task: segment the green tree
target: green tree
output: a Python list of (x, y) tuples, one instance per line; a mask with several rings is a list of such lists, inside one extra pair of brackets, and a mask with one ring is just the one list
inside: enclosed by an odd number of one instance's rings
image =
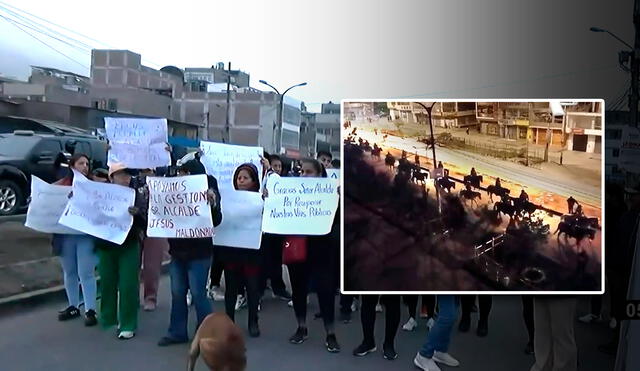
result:
[(389, 113), (389, 109), (386, 102), (374, 102), (374, 114), (384, 115), (388, 115)]

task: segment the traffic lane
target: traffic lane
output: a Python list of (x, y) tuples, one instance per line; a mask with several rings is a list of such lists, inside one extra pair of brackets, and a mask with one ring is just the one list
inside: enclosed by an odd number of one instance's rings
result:
[[(178, 370), (186, 368), (188, 345), (182, 345), (160, 348), (155, 344), (166, 332), (169, 316), (169, 278), (164, 276), (161, 280), (158, 311), (141, 313), (139, 330), (135, 338), (129, 341), (118, 341), (114, 329), (85, 328), (82, 321), (60, 322), (56, 321), (56, 312), (66, 305), (62, 302), (48, 304), (0, 318), (0, 332), (6, 335), (0, 338), (0, 358), (10, 370), (49, 371), (66, 371), (72, 368), (80, 370)], [(381, 350), (362, 358), (355, 357), (350, 353), (363, 340), (358, 312), (354, 313), (352, 324), (336, 323), (336, 332), (343, 349), (340, 354), (329, 354), (324, 347), (324, 332), (321, 320), (309, 320), (310, 338), (302, 345), (290, 345), (286, 339), (296, 330), (293, 311), (285, 302), (267, 299), (260, 317), (262, 336), (256, 339), (247, 337), (248, 370), (275, 370), (291, 371), (360, 370), (385, 371), (389, 369), (413, 369), (412, 360), (426, 337), (425, 320), (419, 320), (421, 326), (413, 332), (398, 331), (395, 344), (400, 357), (393, 362), (382, 359)], [(494, 297), (488, 337), (479, 339), (474, 333), (460, 334), (454, 329), (450, 352), (462, 362), (458, 370), (497, 371), (527, 370), (533, 364), (534, 358), (522, 352), (528, 338), (521, 315), (520, 297), (515, 296)], [(604, 327), (576, 324), (576, 337), (581, 350), (582, 371), (598, 371), (612, 369), (612, 359), (595, 351), (597, 344), (607, 341), (608, 332)], [(379, 312), (376, 324), (376, 344), (381, 348), (384, 334), (384, 314)], [(240, 327), (246, 329), (246, 309), (236, 315)], [(309, 310), (309, 318), (318, 310), (313, 296)], [(407, 319), (407, 310), (403, 304), (401, 326)], [(214, 302), (215, 311), (223, 311), (223, 302)], [(196, 370), (207, 370), (199, 360)], [(585, 299), (580, 306), (586, 310), (589, 301)], [(194, 327), (192, 310), (190, 332)], [(472, 330), (477, 319), (474, 314)]]
[[(601, 189), (586, 186), (579, 182), (564, 183), (556, 182), (551, 179), (530, 175), (513, 167), (520, 165), (494, 160), (493, 164), (490, 159), (454, 151), (441, 147), (436, 147), (436, 155), (439, 162), (456, 164), (460, 166), (475, 167), (479, 173), (510, 179), (514, 181), (535, 186), (542, 189), (568, 197), (573, 196), (595, 205), (601, 205)], [(373, 143), (377, 143), (383, 147), (392, 147), (405, 150), (410, 153), (415, 153), (430, 158), (432, 157), (432, 150), (427, 151), (424, 144), (412, 138), (401, 138), (394, 136), (388, 136), (386, 141), (382, 142), (382, 134), (377, 135), (367, 131), (360, 131), (357, 135)]]

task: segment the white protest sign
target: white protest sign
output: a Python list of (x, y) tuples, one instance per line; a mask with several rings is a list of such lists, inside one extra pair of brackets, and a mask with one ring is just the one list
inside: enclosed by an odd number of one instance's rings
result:
[(622, 143), (620, 148), (619, 161), (618, 166), (628, 172), (635, 173), (640, 173), (640, 129), (633, 127), (627, 126), (622, 129)]
[(233, 175), (237, 167), (245, 163), (251, 163), (257, 166), (259, 178), (262, 174), (262, 169), (261, 156), (263, 156), (263, 149), (260, 147), (254, 147), (233, 145), (201, 141), (201, 147), (203, 154), (201, 161), (205, 167), (208, 174), (214, 176), (217, 181), (224, 201), (225, 190), (229, 189), (233, 189)]
[(262, 214), (264, 202), (259, 192), (229, 190), (221, 196), (222, 222), (216, 229), (216, 233), (213, 240), (215, 245), (252, 249), (259, 249), (262, 235)]
[(333, 179), (339, 180), (340, 178), (340, 169), (326, 169), (327, 174), (328, 178)]
[(170, 153), (166, 149), (168, 140), (167, 123), (166, 119), (117, 118), (111, 117), (105, 119), (105, 128), (107, 137), (111, 147), (108, 153), (108, 164), (123, 163), (129, 168), (136, 169), (141, 169), (161, 167), (171, 165)]
[(81, 234), (83, 233), (60, 224), (58, 222), (66, 207), (69, 200), (68, 195), (73, 190), (71, 186), (52, 185), (45, 182), (32, 174), (31, 181), (31, 199), (27, 213), (26, 218), (25, 226), (34, 230), (45, 233), (68, 234)]
[(134, 205), (135, 193), (133, 189), (114, 184), (94, 182), (74, 171), (73, 194), (58, 223), (96, 237), (121, 245), (125, 240), (133, 223), (133, 217), (129, 213), (128, 208)]
[(152, 237), (177, 238), (201, 238), (212, 237), (214, 233), (212, 221), (211, 209), (207, 201), (208, 184), (206, 174), (163, 178), (159, 177), (147, 177), (146, 181), (149, 188), (149, 210), (147, 230), (147, 236)]
[(268, 196), (265, 200), (265, 209), (263, 219), (262, 230), (266, 233), (300, 235), (325, 235), (330, 232), (339, 203), (339, 197), (335, 180), (327, 178), (293, 177), (289, 178), (280, 178), (269, 182)]

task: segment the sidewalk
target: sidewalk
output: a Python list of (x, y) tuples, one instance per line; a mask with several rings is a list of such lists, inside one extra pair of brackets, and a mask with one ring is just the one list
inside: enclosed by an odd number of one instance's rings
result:
[(27, 292), (44, 289), (62, 284), (61, 268), (57, 258), (52, 256), (50, 235), (37, 232), (23, 226), (21, 221), (0, 222), (0, 235), (2, 239), (0, 246), (0, 299)]

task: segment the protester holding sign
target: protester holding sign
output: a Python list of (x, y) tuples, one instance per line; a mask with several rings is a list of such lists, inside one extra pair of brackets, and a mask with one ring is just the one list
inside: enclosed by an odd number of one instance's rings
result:
[[(335, 310), (334, 305), (335, 294), (338, 286), (339, 258), (339, 219), (335, 217), (331, 230), (328, 234), (319, 236), (307, 236), (299, 245), (307, 251), (299, 260), (289, 261), (288, 266), (292, 288), (293, 305), (298, 324), (297, 332), (289, 338), (291, 343), (299, 344), (305, 341), (308, 336), (308, 332), (306, 323), (307, 299), (310, 280), (315, 283), (320, 309), (320, 313), (323, 320), (326, 332), (326, 339), (325, 346), (329, 352), (340, 352), (340, 346), (335, 336), (334, 323)], [(328, 177), (325, 169), (318, 161), (311, 159), (302, 160), (301, 177)], [(294, 240), (287, 236), (283, 255), (288, 255), (287, 248), (295, 245), (295, 241), (299, 241), (299, 237)]]
[[(213, 251), (211, 236), (206, 236), (198, 238), (188, 238), (177, 236), (177, 238), (169, 238), (169, 252), (172, 258), (170, 269), (172, 299), (171, 304), (170, 324), (167, 335), (160, 339), (158, 346), (166, 346), (174, 344), (186, 343), (189, 339), (187, 326), (188, 318), (187, 292), (191, 291), (192, 301), (195, 306), (198, 326), (212, 311), (211, 304), (207, 298), (207, 278)], [(207, 202), (211, 210), (212, 228), (218, 226), (222, 220), (220, 205), (221, 198), (218, 189), (217, 179), (209, 174), (206, 178), (208, 189), (206, 193)], [(178, 177), (193, 176), (200, 176), (206, 174), (205, 167), (200, 161), (199, 154), (188, 154), (177, 162), (177, 173)]]
[[(80, 302), (79, 281), (82, 290), (85, 308), (85, 326), (93, 326), (97, 324), (96, 311), (96, 305), (97, 287), (95, 273), (95, 269), (97, 262), (97, 257), (94, 251), (94, 238), (87, 234), (54, 234), (54, 249), (58, 246), (64, 279), (64, 284), (69, 306), (57, 315), (60, 322), (81, 316), (78, 307)], [(85, 155), (78, 153), (71, 157), (69, 164), (70, 168), (85, 176), (89, 176), (89, 158)], [(68, 176), (54, 183), (56, 185), (69, 186), (73, 185), (73, 172), (69, 172)]]
[[(260, 336), (258, 321), (258, 308), (260, 297), (260, 277), (261, 257), (258, 245), (255, 249), (226, 246), (217, 246), (219, 256), (224, 263), (225, 281), (226, 285), (225, 296), (225, 307), (227, 315), (233, 320), (235, 316), (235, 309), (237, 297), (242, 284), (243, 278), (246, 284), (249, 314), (248, 315), (248, 327), (250, 336), (255, 337)], [(236, 191), (256, 192), (260, 191), (259, 173), (257, 167), (249, 162), (238, 166), (233, 175), (233, 185)]]
[[(147, 237), (142, 241), (142, 260), (141, 275), (143, 290), (143, 309), (146, 311), (155, 311), (157, 304), (157, 296), (163, 258), (165, 254), (169, 249), (167, 238)], [(151, 169), (146, 169), (140, 172), (140, 176), (155, 176), (155, 171)]]
[[(263, 233), (260, 250), (261, 249), (263, 256), (263, 265), (261, 285), (261, 297), (263, 296), (267, 286), (267, 280), (270, 280), (273, 295), (283, 300), (291, 301), (291, 295), (287, 290), (283, 279), (282, 260), (282, 249), (283, 239), (282, 235), (267, 233)], [(267, 184), (271, 179), (276, 180), (282, 175), (282, 162), (279, 156), (271, 154), (268, 158), (270, 171), (266, 175), (264, 182), (265, 190), (267, 189)]]
[(324, 151), (319, 151), (317, 154), (317, 160), (323, 165), (325, 169), (329, 169), (332, 168), (332, 155), (330, 152)]
[(130, 168), (140, 169), (161, 167), (169, 165), (171, 162), (170, 154), (167, 150), (168, 132), (166, 119), (121, 118), (115, 117), (107, 117), (105, 120), (105, 130), (109, 141), (108, 164), (111, 165), (115, 163), (124, 163)]
[(101, 323), (105, 329), (117, 325), (119, 329), (118, 338), (124, 340), (134, 337), (138, 322), (139, 294), (140, 248), (140, 243), (146, 223), (148, 196), (147, 191), (142, 187), (133, 187), (141, 183), (133, 178), (130, 171), (124, 164), (117, 163), (110, 166), (109, 171), (110, 182), (125, 187), (136, 188), (135, 205), (128, 208), (129, 214), (133, 215), (133, 224), (124, 241), (121, 245), (101, 239), (97, 244), (98, 254), (100, 258), (98, 268), (101, 279), (101, 300), (100, 311)]

